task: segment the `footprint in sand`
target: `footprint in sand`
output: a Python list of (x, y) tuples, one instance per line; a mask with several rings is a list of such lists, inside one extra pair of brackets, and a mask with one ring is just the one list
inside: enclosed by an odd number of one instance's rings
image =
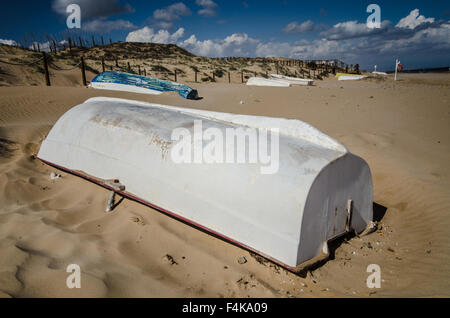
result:
[(178, 265), (178, 264), (172, 256), (168, 254), (167, 254), (163, 257), (163, 261), (164, 260), (170, 264), (171, 265)]
[(135, 217), (130, 217), (130, 221), (132, 221), (132, 222), (142, 226), (146, 225), (146, 224), (142, 218), (137, 216), (133, 216)]

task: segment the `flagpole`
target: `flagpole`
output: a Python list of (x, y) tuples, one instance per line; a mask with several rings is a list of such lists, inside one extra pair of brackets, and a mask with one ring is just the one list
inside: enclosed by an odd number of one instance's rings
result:
[(396, 59), (395, 68), (395, 79), (394, 79), (396, 82), (397, 78), (397, 73), (398, 63), (398, 59)]

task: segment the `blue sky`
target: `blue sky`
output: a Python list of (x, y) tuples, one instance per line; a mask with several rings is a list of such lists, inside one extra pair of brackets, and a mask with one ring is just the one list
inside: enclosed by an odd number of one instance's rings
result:
[[(358, 63), (364, 68), (371, 69), (375, 63), (382, 69), (392, 68), (393, 60), (398, 57), (407, 68), (442, 66), (450, 66), (450, 1), (435, 0), (431, 1), (387, 1), (383, 0), (361, 1), (335, 1), (211, 0), (160, 1), (106, 0), (55, 0), (17, 1), (3, 1), (0, 13), (0, 41), (24, 41), (24, 35), (33, 32), (36, 41), (45, 42), (45, 34), (60, 34), (67, 30), (65, 9), (69, 3), (79, 3), (82, 11), (82, 31), (86, 36), (92, 34), (103, 35), (114, 40), (148, 42), (175, 43), (199, 55), (212, 56), (282, 56), (306, 59), (339, 58), (350, 64)], [(368, 15), (365, 8), (372, 3), (378, 4), (381, 9), (381, 30), (371, 30), (365, 25)]]

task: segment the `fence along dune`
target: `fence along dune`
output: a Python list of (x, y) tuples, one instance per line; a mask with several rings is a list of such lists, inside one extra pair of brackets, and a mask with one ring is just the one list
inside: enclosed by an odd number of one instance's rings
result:
[[(171, 44), (167, 45), (148, 43), (131, 43), (121, 42), (106, 44), (98, 39), (87, 41), (80, 36), (76, 42), (70, 37), (65, 36), (64, 41), (51, 40), (46, 60), (41, 56), (30, 64), (23, 60), (19, 60), (15, 65), (26, 67), (32, 65), (37, 65), (42, 68), (46, 86), (54, 85), (52, 78), (56, 76), (62, 71), (68, 71), (80, 68), (81, 85), (86, 86), (92, 76), (105, 71), (121, 71), (146, 76), (150, 76), (167, 80), (187, 82), (207, 82), (244, 83), (251, 77), (258, 77), (269, 78), (269, 73), (275, 71), (281, 75), (319, 80), (336, 70), (343, 70), (336, 61), (324, 61), (314, 62), (276, 58), (238, 58), (234, 57), (218, 58), (208, 58), (195, 56), (183, 49)], [(42, 48), (33, 42), (32, 50), (19, 47), (11, 47), (1, 46), (3, 51), (14, 50), (18, 51), (25, 56), (35, 56), (34, 53), (40, 53)], [(4, 59), (0, 59), (0, 64), (9, 62)]]

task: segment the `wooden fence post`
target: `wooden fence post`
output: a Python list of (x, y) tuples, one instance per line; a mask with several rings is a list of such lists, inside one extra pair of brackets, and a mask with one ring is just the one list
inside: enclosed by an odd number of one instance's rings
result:
[(104, 73), (105, 71), (105, 61), (103, 55), (102, 57), (102, 69)]
[(118, 69), (119, 66), (117, 57), (116, 56), (115, 61), (116, 66)]
[(141, 69), (139, 64), (138, 66), (138, 72), (140, 76), (141, 74)]
[(195, 81), (197, 84), (197, 70), (195, 70)]
[(228, 72), (228, 77), (229, 83), (231, 83), (231, 79), (230, 72)]
[(147, 76), (147, 73), (145, 67), (144, 70), (144, 76)]
[(174, 77), (176, 83), (177, 81), (177, 71), (175, 68), (174, 73)]
[(213, 82), (215, 82), (215, 72), (214, 71), (212, 72), (213, 78)]
[(81, 66), (82, 76), (83, 86), (87, 86), (86, 76), (85, 71), (85, 65), (84, 58), (82, 55), (81, 60)]
[(42, 52), (43, 56), (44, 69), (45, 73), (46, 85), (51, 87), (50, 78), (48, 67), (47, 57), (45, 52)]
[(130, 74), (132, 70), (131, 69), (130, 62), (127, 62), (128, 70), (128, 71)]
[(245, 72), (241, 71), (241, 82), (244, 83), (244, 73)]

